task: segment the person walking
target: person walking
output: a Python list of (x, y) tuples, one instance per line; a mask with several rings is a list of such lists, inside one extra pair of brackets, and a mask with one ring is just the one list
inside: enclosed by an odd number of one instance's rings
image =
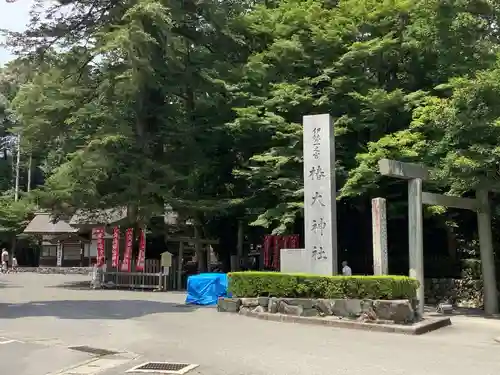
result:
[(9, 255), (8, 251), (4, 248), (3, 247), (1, 254), (2, 267), (2, 271), (3, 273), (7, 273), (9, 268)]
[(18, 266), (18, 262), (16, 256), (14, 255), (12, 259), (12, 266), (11, 270), (16, 273), (17, 271)]

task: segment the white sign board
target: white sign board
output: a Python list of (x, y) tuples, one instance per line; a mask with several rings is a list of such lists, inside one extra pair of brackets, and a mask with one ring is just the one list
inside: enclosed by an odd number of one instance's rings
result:
[(58, 243), (57, 248), (57, 266), (60, 267), (62, 266), (63, 254), (63, 248), (61, 243)]

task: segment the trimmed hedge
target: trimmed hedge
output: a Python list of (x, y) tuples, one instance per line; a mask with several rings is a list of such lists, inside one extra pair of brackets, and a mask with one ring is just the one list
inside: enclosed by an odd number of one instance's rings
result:
[(264, 296), (294, 298), (314, 298), (337, 299), (341, 298), (352, 299), (416, 299), (416, 290), (419, 284), (417, 280), (403, 276), (325, 276), (301, 274), (287, 274), (275, 272), (259, 272), (248, 271), (228, 273), (229, 292), (235, 297), (253, 297)]

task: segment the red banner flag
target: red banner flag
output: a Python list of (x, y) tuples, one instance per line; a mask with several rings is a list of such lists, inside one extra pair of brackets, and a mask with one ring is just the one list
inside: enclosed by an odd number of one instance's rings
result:
[(299, 244), (300, 238), (298, 234), (293, 234), (295, 235), (291, 235), (289, 241), (289, 248), (295, 249), (299, 248)]
[(119, 259), (120, 255), (119, 248), (120, 235), (120, 231), (119, 227), (115, 227), (113, 230), (112, 254), (112, 267), (113, 267), (117, 268), (119, 264)]
[(95, 227), (94, 232), (97, 242), (96, 247), (97, 245), (97, 257), (96, 262), (98, 267), (102, 266), (104, 264), (105, 260), (105, 244), (104, 235), (105, 231), (104, 228), (96, 228)]
[(273, 241), (273, 236), (271, 235), (265, 235), (264, 238), (264, 242), (263, 246), (264, 266), (268, 268), (271, 267), (271, 249)]
[(290, 248), (290, 244), (291, 236), (289, 235), (284, 235), (282, 241), (282, 248), (284, 249), (288, 249)]
[(129, 228), (126, 230), (125, 239), (125, 248), (124, 257), (121, 266), (121, 271), (124, 272), (130, 272), (131, 270), (131, 260), (132, 256), (133, 240), (133, 228)]
[(273, 269), (278, 270), (279, 270), (280, 266), (280, 251), (283, 247), (284, 237), (282, 236), (275, 236), (274, 241), (274, 245), (273, 264)]
[(140, 229), (139, 240), (139, 250), (137, 258), (136, 269), (136, 271), (144, 271), (145, 263), (145, 252), (146, 246), (145, 229)]

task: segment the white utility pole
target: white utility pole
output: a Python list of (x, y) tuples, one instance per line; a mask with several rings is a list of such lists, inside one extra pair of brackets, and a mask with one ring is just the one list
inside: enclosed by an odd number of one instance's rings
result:
[(30, 154), (29, 158), (28, 167), (27, 184), (27, 192), (29, 193), (31, 190), (32, 171), (32, 155)]
[(18, 201), (19, 197), (19, 189), (20, 169), (20, 155), (21, 147), (20, 143), (21, 139), (21, 135), (19, 134), (18, 133), (17, 140), (17, 153), (16, 160), (15, 181), (15, 201)]

